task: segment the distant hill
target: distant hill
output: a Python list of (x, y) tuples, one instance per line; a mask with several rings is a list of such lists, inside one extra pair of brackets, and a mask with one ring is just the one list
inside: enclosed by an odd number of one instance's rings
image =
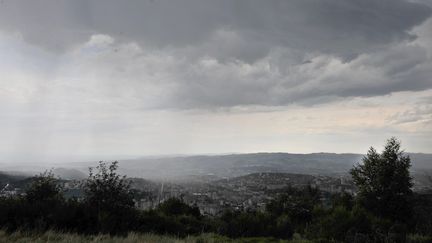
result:
[(16, 186), (22, 186), (26, 183), (29, 178), (28, 176), (17, 173), (3, 172), (0, 171), (0, 189), (1, 189), (8, 184), (10, 184)]
[[(265, 172), (274, 173), (287, 173), (317, 175), (337, 175), (346, 174), (353, 165), (362, 161), (363, 154), (350, 154), (322, 153), (302, 154), (280, 153), (252, 153), (250, 154), (210, 155), (188, 156), (158, 157), (148, 157), (124, 160), (119, 160), (119, 172), (130, 177), (143, 178), (154, 180), (181, 180), (206, 181), (214, 181), (219, 179), (236, 177), (254, 173), (261, 173)], [(96, 161), (92, 162), (66, 163), (55, 165), (54, 174), (64, 179), (85, 179), (88, 175), (88, 167), (93, 167), (97, 165)], [(411, 157), (413, 166), (412, 171), (416, 176), (421, 175), (428, 180), (428, 175), (432, 175), (432, 154), (412, 153), (408, 153)], [(21, 169), (24, 173), (27, 166), (22, 166)], [(18, 170), (16, 166), (13, 170)], [(48, 167), (45, 169), (50, 169), (53, 167)], [(46, 170), (41, 167), (41, 171)], [(33, 175), (38, 173), (34, 172)]]
[(57, 177), (59, 177), (66, 180), (80, 180), (84, 179), (88, 177), (88, 175), (81, 171), (77, 169), (63, 168), (56, 168), (51, 172)]
[[(276, 153), (255, 153), (253, 154), (239, 154), (225, 155), (203, 156), (185, 156), (162, 158), (145, 158), (120, 161), (120, 168), (121, 172), (134, 177), (139, 177), (151, 179), (172, 178), (183, 178), (193, 176), (204, 176), (210, 178), (227, 178), (245, 175), (253, 173), (270, 172), (291, 173), (317, 175), (319, 174), (332, 175), (346, 174), (353, 165), (361, 161), (363, 155), (359, 154), (346, 154), (324, 153), (302, 154)], [(412, 171), (417, 172), (432, 171), (432, 154), (409, 153), (413, 164)]]

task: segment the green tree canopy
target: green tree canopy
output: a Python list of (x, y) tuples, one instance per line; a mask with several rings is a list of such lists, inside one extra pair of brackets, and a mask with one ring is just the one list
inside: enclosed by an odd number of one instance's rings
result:
[(33, 202), (36, 201), (54, 201), (63, 200), (62, 188), (58, 181), (54, 176), (54, 174), (50, 171), (46, 171), (32, 178), (32, 182), (26, 191), (26, 199)]
[(176, 198), (169, 198), (169, 199), (158, 205), (157, 210), (165, 214), (170, 216), (177, 215), (190, 215), (195, 217), (199, 217), (202, 215), (201, 214), (198, 207), (196, 206), (191, 206), (185, 203), (182, 199)]
[(409, 156), (405, 155), (401, 149), (400, 141), (393, 137), (386, 141), (387, 142), (382, 153), (378, 153), (372, 146), (367, 154), (363, 159), (362, 163), (353, 167), (350, 172), (358, 189), (359, 202), (366, 208), (378, 216), (400, 221), (406, 221), (411, 216), (411, 211), (410, 198), (412, 194), (412, 187), (413, 185), (409, 170), (411, 163)]
[(109, 166), (101, 160), (96, 168), (97, 172), (95, 173), (93, 168), (89, 168), (89, 177), (84, 185), (85, 198), (88, 203), (99, 209), (106, 210), (113, 210), (124, 208), (130, 208), (134, 207), (133, 194), (130, 188), (130, 183), (127, 181), (125, 176), (120, 176), (116, 171), (118, 167), (118, 162), (116, 161), (112, 162)]
[(134, 221), (137, 217), (133, 214), (137, 213), (134, 209), (133, 193), (130, 188), (130, 181), (126, 180), (126, 176), (121, 176), (117, 173), (118, 165), (117, 160), (108, 165), (101, 161), (100, 161), (95, 173), (93, 168), (90, 168), (89, 177), (84, 185), (85, 201), (87, 203), (87, 207), (91, 209), (96, 216), (97, 228), (99, 232), (114, 234), (122, 232), (122, 233), (126, 232), (134, 226)]

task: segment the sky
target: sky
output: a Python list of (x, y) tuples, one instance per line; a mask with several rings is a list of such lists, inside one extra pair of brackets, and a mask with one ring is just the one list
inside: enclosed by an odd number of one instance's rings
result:
[(432, 153), (432, 1), (428, 0), (235, 0), (123, 0), (42, 0), (38, 1), (0, 0), (0, 163), (7, 163), (155, 155), (272, 152), (308, 153), (312, 152), (365, 153), (370, 146), (381, 148), (386, 139), (396, 136), (407, 151)]

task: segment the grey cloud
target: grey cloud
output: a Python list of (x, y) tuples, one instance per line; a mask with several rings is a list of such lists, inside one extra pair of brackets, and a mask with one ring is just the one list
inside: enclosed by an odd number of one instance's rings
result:
[[(59, 76), (52, 87), (60, 87), (53, 99), (59, 99), (62, 93), (71, 95), (75, 92), (83, 96), (81, 100), (123, 102), (127, 106), (156, 109), (165, 108), (185, 109), (206, 108), (224, 108), (253, 105), (262, 106), (282, 106), (294, 103), (306, 105), (329, 102), (343, 98), (386, 95), (398, 91), (417, 91), (431, 88), (432, 64), (430, 57), (432, 38), (427, 31), (411, 31), (431, 15), (431, 9), (425, 5), (401, 0), (302, 0), (284, 1), (280, 0), (220, 1), (190, 0), (169, 1), (165, 0), (144, 1), (80, 0), (12, 1), (4, 0), (0, 6), (0, 28), (9, 31), (20, 31), (26, 41), (56, 51), (63, 51), (59, 58), (67, 65), (56, 71)], [(432, 24), (428, 21), (420, 27), (427, 30)], [(414, 41), (417, 33), (423, 33), (418, 38)]]
[(300, 59), (289, 55), (280, 55), (281, 50), (275, 57), (271, 55), (251, 65), (243, 63), (217, 63), (207, 66), (201, 66), (190, 69), (186, 72), (187, 76), (182, 78), (178, 89), (176, 89), (171, 103), (183, 107), (225, 107), (247, 105), (281, 106), (294, 103), (306, 105), (325, 103), (343, 98), (356, 97), (368, 97), (385, 95), (400, 91), (419, 91), (432, 88), (432, 62), (422, 47), (414, 46), (399, 45), (371, 54), (364, 55), (348, 63), (329, 56), (316, 56), (303, 64), (297, 65), (290, 64), (289, 60)]
[[(417, 91), (431, 88), (432, 61), (425, 47), (408, 43), (393, 45), (374, 53), (363, 54), (350, 62), (345, 62), (331, 55), (317, 55), (309, 56), (296, 50), (281, 48), (272, 51), (264, 57), (252, 63), (235, 60), (220, 61), (216, 58), (208, 57), (186, 57), (172, 49), (156, 50), (149, 47), (113, 41), (110, 45), (104, 43), (111, 38), (104, 36), (94, 36), (90, 42), (93, 49), (98, 49), (97, 53), (87, 52), (89, 42), (73, 52), (66, 55), (62, 63), (70, 63), (58, 71), (60, 78), (52, 83), (63, 92), (56, 91), (55, 99), (65, 94), (83, 94), (79, 102), (86, 100), (97, 100), (104, 103), (109, 101), (130, 107), (146, 109), (164, 109), (168, 108), (179, 109), (216, 109), (243, 106), (282, 106), (295, 103), (306, 105), (329, 102), (349, 97), (365, 97), (386, 95), (399, 91)], [(110, 51), (111, 47), (118, 51)]]
[[(106, 0), (98, 0), (86, 1), (82, 0), (66, 1), (49, 0), (41, 1), (4, 0), (0, 6), (0, 26), (4, 29), (21, 32), (27, 41), (55, 50), (63, 50), (86, 39), (92, 34), (98, 33), (107, 34), (116, 38), (150, 44), (159, 47), (173, 46), (177, 47), (198, 46), (202, 45), (201, 54), (219, 55), (221, 59), (231, 57), (242, 60), (254, 60), (265, 55), (271, 47), (278, 46), (335, 54), (349, 59), (358, 54), (375, 50), (389, 43), (415, 37), (408, 33), (411, 28), (419, 24), (431, 15), (431, 9), (424, 4), (395, 0), (331, 0), (327, 1), (315, 0), (296, 0), (292, 1), (274, 0), (265, 1), (255, 0), (240, 0), (236, 1), (226, 0), (213, 1), (207, 0), (182, 0), (176, 1), (160, 0), (146, 1), (130, 0), (126, 1)], [(226, 29), (239, 36), (239, 40), (249, 49), (239, 48), (234, 41), (232, 48), (229, 41), (222, 46), (208, 46), (217, 31)]]
[(413, 109), (400, 112), (394, 115), (389, 117), (388, 120), (394, 124), (406, 124), (415, 122), (419, 122), (425, 124), (432, 124), (432, 104), (430, 103), (425, 103), (419, 106), (418, 106)]

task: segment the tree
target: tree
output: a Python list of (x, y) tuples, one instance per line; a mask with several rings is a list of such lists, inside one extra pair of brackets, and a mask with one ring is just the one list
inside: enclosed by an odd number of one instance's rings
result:
[(23, 198), (19, 197), (10, 201), (12, 207), (6, 207), (5, 211), (9, 211), (7, 214), (8, 227), (12, 229), (16, 229), (16, 227), (20, 227), (24, 229), (34, 229), (42, 231), (49, 229), (59, 221), (59, 212), (61, 212), (65, 202), (63, 195), (63, 187), (60, 185), (58, 180), (51, 171), (46, 171), (30, 179), (31, 183), (26, 190), (26, 194)]
[(313, 211), (314, 207), (318, 205), (319, 201), (319, 190), (308, 186), (307, 187), (300, 189), (290, 187), (282, 194), (277, 197), (271, 201), (266, 205), (266, 211), (275, 217), (285, 214), (289, 216), (293, 224), (301, 228), (311, 221), (313, 218)]
[(136, 215), (136, 211), (134, 208), (133, 194), (130, 188), (130, 182), (126, 180), (126, 176), (120, 176), (116, 171), (118, 167), (118, 161), (113, 162), (108, 166), (103, 162), (101, 160), (96, 168), (97, 172), (95, 174), (92, 167), (89, 170), (89, 177), (84, 185), (85, 201), (86, 205), (91, 209), (97, 223), (95, 230), (100, 232), (113, 234), (124, 233), (131, 229), (135, 223)]
[(46, 171), (32, 178), (32, 182), (29, 187), (26, 191), (26, 199), (31, 202), (38, 201), (58, 201), (63, 199), (62, 188), (57, 182), (59, 181), (54, 177), (54, 174), (50, 171)]
[(100, 161), (98, 166), (96, 168), (98, 173), (94, 173), (93, 168), (89, 168), (89, 177), (84, 185), (85, 199), (89, 204), (95, 206), (99, 209), (113, 209), (130, 208), (134, 206), (133, 195), (130, 186), (130, 182), (127, 181), (125, 176), (121, 176), (115, 172), (118, 168), (118, 162), (116, 161), (112, 162), (108, 167), (104, 162)]
[(169, 198), (169, 199), (162, 203), (158, 205), (157, 210), (169, 216), (190, 215), (197, 218), (201, 217), (201, 214), (198, 207), (196, 206), (191, 206), (185, 203), (182, 199), (174, 198)]
[(412, 207), (410, 201), (412, 194), (412, 188), (413, 184), (409, 171), (411, 164), (409, 156), (405, 155), (401, 148), (401, 144), (396, 138), (392, 137), (387, 142), (382, 153), (378, 153), (372, 146), (367, 154), (363, 159), (362, 164), (358, 164), (353, 167), (350, 172), (353, 178), (355, 184), (358, 188), (358, 199), (361, 205), (376, 215), (382, 217), (403, 222), (408, 220), (411, 214)]

